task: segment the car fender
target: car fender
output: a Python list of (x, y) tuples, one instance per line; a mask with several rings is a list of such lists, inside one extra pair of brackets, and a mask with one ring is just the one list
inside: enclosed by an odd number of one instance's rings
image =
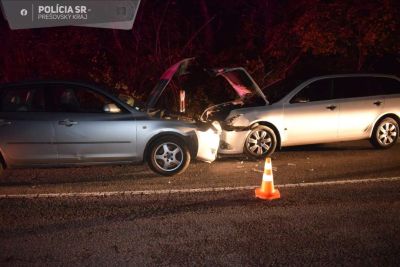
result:
[(276, 106), (266, 106), (252, 108), (240, 109), (235, 110), (227, 118), (243, 114), (238, 119), (233, 122), (231, 126), (235, 129), (250, 130), (258, 125), (263, 125), (270, 124), (274, 126), (276, 131), (281, 137), (284, 140), (285, 135), (284, 124), (283, 107), (280, 105)]
[(137, 122), (137, 152), (139, 160), (145, 159), (145, 155), (146, 149), (151, 142), (155, 140), (155, 138), (167, 135), (174, 135), (180, 137), (187, 143), (191, 136), (195, 135), (195, 128), (180, 122), (173, 121), (153, 120), (141, 120)]
[(400, 125), (400, 114), (392, 113), (386, 112), (388, 113), (380, 114), (371, 125), (369, 129), (369, 138), (371, 138), (375, 127), (378, 122), (385, 118), (390, 117), (396, 120), (399, 125)]

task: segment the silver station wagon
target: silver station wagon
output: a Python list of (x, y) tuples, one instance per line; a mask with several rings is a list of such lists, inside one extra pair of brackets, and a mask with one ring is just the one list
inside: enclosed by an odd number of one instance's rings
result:
[(302, 82), (296, 81), (285, 81), (279, 82), (264, 90), (264, 95), (254, 81), (247, 84), (246, 88), (254, 93), (246, 94), (237, 101), (222, 104), (211, 107), (207, 110), (213, 115), (208, 119), (212, 119), (221, 114), (229, 114), (224, 117), (219, 117), (223, 128), (219, 153), (226, 154), (239, 154), (244, 152), (254, 157), (264, 157), (271, 154), (279, 147), (367, 139), (376, 147), (383, 149), (393, 146), (397, 141), (399, 134), (400, 112), (400, 80), (397, 76), (378, 74), (349, 74), (345, 75), (334, 75), (315, 77)]
[[(279, 147), (369, 139), (374, 146), (382, 149), (389, 148), (396, 143), (399, 135), (400, 111), (400, 79), (394, 75), (374, 74), (349, 74), (321, 76), (302, 81), (292, 80), (283, 80), (269, 87), (262, 91), (255, 81), (245, 69), (240, 67), (230, 68), (215, 68), (195, 67), (198, 63), (193, 57), (181, 61), (171, 67), (165, 74), (176, 73), (175, 77), (188, 77), (179, 84), (180, 90), (191, 92), (195, 87), (196, 76), (204, 92), (215, 91), (221, 96), (232, 99), (230, 101), (208, 107), (202, 112), (198, 119), (202, 122), (209, 122), (218, 121), (222, 128), (219, 150), (219, 154), (238, 154), (245, 153), (253, 157), (261, 158), (271, 154)], [(159, 87), (161, 92), (172, 76), (169, 76)], [(217, 81), (209, 84), (208, 81)], [(191, 82), (190, 77), (195, 77)]]
[[(201, 160), (211, 162), (215, 160), (219, 143), (220, 127), (218, 123), (203, 123), (173, 120), (168, 120), (151, 116), (137, 107), (131, 106), (96, 86), (82, 83), (57, 81), (33, 82), (4, 85), (0, 86), (0, 173), (3, 167), (38, 166), (58, 166), (86, 164), (148, 162), (151, 169), (162, 175), (172, 175), (184, 171), (189, 164), (191, 158), (197, 158)], [(156, 86), (151, 101), (155, 103), (162, 92), (160, 86)], [(164, 75), (158, 84), (165, 84), (164, 79), (175, 74), (170, 72)]]

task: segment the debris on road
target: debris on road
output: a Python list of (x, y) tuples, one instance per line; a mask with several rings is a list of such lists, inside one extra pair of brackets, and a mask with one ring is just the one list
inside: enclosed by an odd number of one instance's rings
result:
[[(256, 172), (262, 173), (265, 172), (261, 169), (252, 168), (253, 171)], [(276, 172), (278, 171), (277, 167), (272, 167), (272, 169), (275, 173)]]

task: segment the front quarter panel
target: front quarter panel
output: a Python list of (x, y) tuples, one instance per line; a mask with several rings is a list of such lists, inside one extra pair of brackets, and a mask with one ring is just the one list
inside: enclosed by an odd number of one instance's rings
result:
[(187, 144), (190, 147), (195, 150), (193, 154), (199, 159), (204, 161), (211, 162), (216, 159), (219, 142), (219, 134), (212, 130), (211, 129), (203, 130), (198, 129), (195, 124), (187, 123), (179, 121), (154, 119), (137, 120), (137, 147), (138, 155), (140, 160), (144, 160), (144, 155), (147, 145), (151, 142), (153, 138), (163, 134), (175, 134), (184, 137), (186, 142), (192, 142)]
[(232, 111), (228, 118), (239, 114), (243, 114), (238, 119), (233, 121), (232, 126), (240, 128), (248, 128), (258, 123), (262, 124), (263, 123), (269, 123), (275, 126), (279, 132), (280, 135), (283, 135), (284, 131), (283, 116), (283, 104), (275, 104), (268, 106), (263, 106), (251, 108), (240, 109)]
[(228, 117), (228, 119), (233, 116), (240, 114), (243, 115), (233, 122), (233, 126), (242, 127), (246, 127), (260, 121), (264, 121), (269, 122), (275, 124), (281, 124), (281, 120), (283, 115), (283, 108), (281, 104), (276, 105), (262, 106), (257, 107), (245, 108), (241, 109), (233, 110)]
[(281, 103), (276, 105), (264, 106), (241, 109), (233, 110), (228, 117), (226, 121), (235, 116), (241, 115), (230, 124), (221, 134), (221, 142), (223, 145), (219, 147), (219, 152), (223, 154), (239, 154), (243, 153), (243, 148), (247, 137), (253, 127), (258, 124), (264, 124), (266, 123), (274, 125), (278, 131), (278, 133), (283, 141), (284, 136), (283, 117), (283, 108)]

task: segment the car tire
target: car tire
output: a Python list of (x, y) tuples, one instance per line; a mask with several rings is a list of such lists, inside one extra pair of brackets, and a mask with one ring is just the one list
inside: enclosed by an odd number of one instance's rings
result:
[(396, 144), (397, 141), (399, 136), (399, 125), (396, 120), (390, 117), (387, 117), (377, 123), (373, 131), (370, 141), (372, 145), (376, 148), (381, 149), (387, 149), (391, 147)]
[(180, 138), (173, 136), (165, 136), (159, 138), (152, 142), (149, 148), (148, 160), (148, 164), (151, 169), (155, 172), (162, 175), (166, 176), (170, 176), (175, 175), (181, 173), (185, 171), (189, 165), (191, 159), (190, 152), (187, 145)]
[(266, 126), (257, 126), (256, 128), (252, 129), (246, 139), (244, 147), (246, 154), (254, 158), (264, 158), (270, 155), (275, 151), (277, 144), (277, 138), (275, 132), (270, 128)]

